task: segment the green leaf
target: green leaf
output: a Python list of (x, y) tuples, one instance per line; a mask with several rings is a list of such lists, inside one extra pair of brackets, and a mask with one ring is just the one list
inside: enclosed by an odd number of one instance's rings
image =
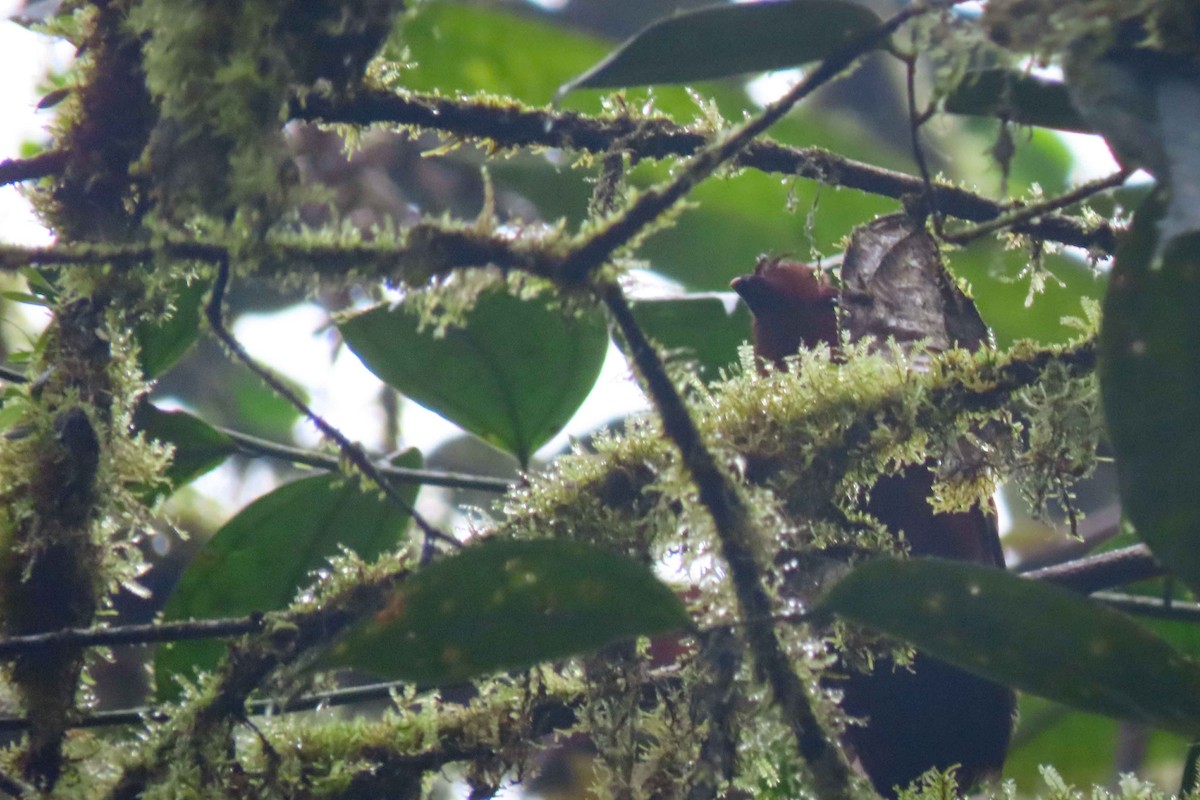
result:
[(579, 88), (608, 88), (654, 84), (691, 82), (795, 66), (822, 58), (841, 45), (877, 27), (880, 20), (873, 12), (858, 4), (841, 0), (770, 0), (754, 3), (714, 5), (657, 20), (591, 68), (559, 89), (560, 96)]
[(431, 684), (446, 684), (498, 669), (517, 668), (594, 649), (615, 640), (632, 636), (664, 633), (685, 628), (690, 620), (679, 598), (643, 564), (587, 544), (557, 540), (493, 541), (471, 546), (413, 574), (396, 590), (387, 608), (346, 636), (327, 656), (323, 667), (354, 667), (388, 678)]
[(725, 303), (720, 297), (695, 295), (670, 299), (637, 301), (632, 307), (634, 316), (645, 332), (661, 345), (684, 359), (694, 360), (700, 366), (700, 377), (706, 381), (717, 378), (721, 368), (730, 366), (737, 358), (737, 348), (749, 338), (751, 327), (751, 315), (743, 303), (737, 303), (732, 312), (727, 311)]
[(462, 327), (448, 329), (439, 339), (432, 330), (420, 330), (418, 317), (402, 308), (381, 306), (345, 319), (338, 326), (349, 347), (376, 376), (412, 399), (516, 457), (524, 466), (535, 450), (554, 436), (578, 409), (596, 381), (607, 350), (607, 332), (599, 316), (567, 317), (537, 301), (524, 301), (498, 291), (481, 297)]
[[(174, 446), (174, 457), (164, 476), (171, 492), (177, 489), (217, 466), (238, 450), (235, 442), (229, 437), (198, 417), (184, 411), (164, 411), (148, 403), (142, 403), (136, 410), (133, 421), (136, 429), (145, 433), (153, 439)], [(156, 488), (148, 491), (149, 499), (162, 492), (164, 488)]]
[(979, 675), (1080, 709), (1138, 721), (1187, 735), (1200, 734), (1200, 663), (1181, 654), (1170, 645), (1124, 615), (1091, 602), (1064, 589), (1011, 575), (1001, 570), (936, 559), (880, 560), (860, 565), (830, 591), (820, 606), (859, 623), (906, 639), (924, 651)]
[[(410, 515), (374, 492), (366, 493), (340, 475), (325, 474), (288, 483), (256, 500), (223, 526), (203, 547), (183, 573), (163, 612), (164, 621), (233, 617), (284, 608), (341, 547), (349, 548), (368, 561), (401, 544)], [(155, 659), (155, 674), (158, 698), (164, 700), (178, 696), (177, 677), (189, 677), (197, 671), (214, 669), (226, 647), (219, 641), (182, 641), (160, 646)], [(411, 449), (394, 461), (398, 466), (421, 467), (421, 453)], [(416, 499), (417, 485), (397, 487), (410, 504)]]
[[(563, 80), (577, 73), (602, 56), (607, 49), (603, 40), (523, 15), (496, 9), (442, 2), (421, 3), (396, 36), (386, 45), (385, 58), (412, 64), (402, 75), (404, 87), (413, 91), (428, 91), (500, 94), (538, 105), (547, 103)], [(597, 98), (586, 110), (597, 111), (601, 107)]]
[(1080, 116), (1072, 102), (1065, 84), (1016, 71), (996, 68), (969, 73), (945, 99), (945, 110), (957, 114), (999, 117), (1021, 124), (1088, 133), (1093, 133), (1094, 129)]
[[(261, 437), (277, 441), (292, 441), (292, 428), (301, 417), (301, 412), (288, 400), (266, 385), (261, 378), (244, 365), (234, 363), (226, 374), (225, 397), (233, 400), (230, 418), (239, 430), (245, 430)], [(308, 402), (307, 390), (295, 381), (277, 373), (273, 377)]]
[(174, 364), (198, 341), (200, 334), (200, 309), (209, 287), (202, 282), (194, 281), (190, 285), (181, 281), (172, 297), (173, 312), (167, 317), (159, 317), (140, 322), (134, 333), (139, 346), (139, 362), (144, 376), (148, 379), (158, 377)]
[(1195, 591), (1200, 591), (1200, 472), (1195, 461), (1200, 450), (1200, 263), (1200, 235), (1178, 237), (1159, 255), (1159, 222), (1166, 212), (1162, 192), (1156, 192), (1138, 209), (1131, 229), (1118, 246), (1105, 304), (1100, 343), (1099, 375), (1109, 433), (1115, 451), (1123, 511), (1156, 556)]

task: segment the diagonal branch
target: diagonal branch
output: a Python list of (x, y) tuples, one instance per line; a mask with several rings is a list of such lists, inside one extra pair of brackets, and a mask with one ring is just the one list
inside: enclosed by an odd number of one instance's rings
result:
[(255, 361), (224, 324), (222, 307), (229, 280), (229, 258), (221, 260), (211, 296), (205, 310), (210, 327), (215, 335), (236, 359), (244, 364), (269, 386), (273, 391), (300, 411), (318, 430), (321, 434), (335, 443), (347, 461), (380, 489), (389, 500), (407, 513), (425, 536), (425, 554), (432, 558), (432, 542), (441, 541), (460, 548), (461, 542), (433, 526), (395, 488), (382, 474), (360, 446), (350, 441), (341, 431), (315, 412), (306, 401)]
[(827, 800), (845, 800), (854, 796), (854, 777), (840, 745), (822, 726), (814, 710), (808, 689), (794, 670), (776, 635), (771, 616), (771, 602), (751, 543), (756, 535), (749, 513), (740, 494), (710, 452), (656, 351), (636, 322), (621, 288), (614, 283), (601, 288), (601, 297), (622, 336), (662, 420), (663, 429), (677, 448), (697, 487), (701, 501), (711, 515), (746, 626), (747, 638), (758, 671), (764, 676), (797, 741), (798, 752), (813, 772), (817, 797)]

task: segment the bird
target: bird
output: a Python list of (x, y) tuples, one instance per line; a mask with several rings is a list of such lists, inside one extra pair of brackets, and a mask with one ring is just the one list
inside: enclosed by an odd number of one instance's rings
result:
[[(1005, 760), (1015, 708), (1015, 694), (1009, 689), (917, 651), (910, 668), (897, 666), (888, 658), (876, 658), (873, 671), (864, 674), (841, 666), (842, 674), (826, 682), (840, 691), (843, 711), (863, 724), (846, 726), (843, 744), (881, 796), (892, 798), (933, 767), (944, 772), (952, 767), (963, 790), (999, 774)], [(802, 349), (824, 344), (835, 350), (839, 343), (838, 305), (841, 293), (824, 272), (797, 260), (763, 257), (752, 274), (736, 278), (730, 285), (752, 311), (754, 351), (764, 369), (788, 369), (787, 359)], [(894, 475), (883, 475), (870, 491), (864, 509), (897, 535), (903, 534), (911, 556), (945, 558), (1004, 568), (1004, 561), (994, 515), (978, 505), (967, 511), (935, 514), (928, 501), (935, 481), (930, 464), (917, 464)]]

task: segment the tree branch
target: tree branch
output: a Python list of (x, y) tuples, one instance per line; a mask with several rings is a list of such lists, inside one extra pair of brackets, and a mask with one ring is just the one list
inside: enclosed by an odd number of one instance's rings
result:
[(618, 284), (610, 284), (600, 289), (602, 299), (624, 339), (650, 396), (657, 409), (667, 436), (677, 448), (698, 489), (700, 500), (711, 515), (736, 594), (746, 628), (748, 643), (759, 673), (764, 677), (797, 741), (799, 754), (813, 772), (817, 797), (841, 800), (854, 797), (854, 777), (838, 742), (824, 730), (814, 710), (806, 687), (794, 670), (777, 637), (771, 618), (771, 602), (751, 543), (757, 535), (741, 496), (705, 445), (698, 430), (656, 351), (639, 327)]
[(461, 548), (461, 543), (453, 537), (439, 530), (425, 519), (406, 498), (399, 494), (389, 480), (384, 477), (359, 445), (350, 441), (341, 431), (315, 412), (304, 399), (255, 361), (224, 324), (222, 306), (229, 279), (229, 260), (223, 260), (220, 264), (211, 297), (205, 309), (209, 324), (214, 334), (237, 360), (242, 362), (278, 395), (290, 403), (326, 437), (336, 444), (343, 455), (364, 477), (372, 482), (398, 507), (407, 513), (425, 536), (426, 560), (432, 556), (432, 543), (438, 540)]
[(11, 659), (25, 653), (65, 645), (88, 647), (125, 645), (237, 636), (262, 631), (264, 623), (263, 614), (254, 614), (241, 618), (195, 620), (167, 623), (155, 623), (105, 628), (71, 628), (29, 635), (0, 638), (0, 660)]
[[(418, 94), (401, 94), (368, 89), (337, 97), (313, 95), (292, 102), (293, 118), (306, 121), (365, 125), (391, 123), (453, 134), (468, 139), (484, 140), (506, 148), (551, 147), (605, 154), (619, 142), (634, 161), (692, 156), (713, 144), (713, 135), (684, 127), (664, 118), (638, 119), (623, 117), (600, 119), (569, 111), (555, 112), (519, 105)], [(753, 141), (730, 160), (731, 166), (798, 177), (896, 199), (922, 195), (926, 188), (921, 178), (854, 160), (816, 147), (793, 147), (766, 140)], [(1116, 232), (1107, 222), (1092, 228), (1075, 218), (1045, 213), (1040, 218), (1017, 221), (1012, 230), (1032, 237), (1112, 254), (1115, 249)], [(999, 218), (1011, 210), (1005, 205), (949, 183), (933, 181), (933, 199), (941, 213), (971, 222), (985, 222)]]
[(1192, 602), (1180, 602), (1152, 597), (1109, 592), (1098, 592), (1093, 594), (1092, 598), (1105, 604), (1133, 615), (1166, 620), (1194, 622), (1200, 621), (1200, 604)]
[(1072, 560), (1064, 563), (1019, 573), (1024, 577), (1050, 582), (1084, 594), (1091, 594), (1098, 591), (1139, 581), (1163, 576), (1168, 572), (1155, 558), (1143, 543), (1133, 546)]
[(51, 150), (26, 159), (7, 159), (0, 162), (0, 186), (40, 178), (59, 173), (65, 167), (67, 160), (67, 152), (60, 150)]
[[(458, 489), (503, 493), (512, 486), (512, 482), (501, 478), (446, 471), (406, 468), (376, 462), (376, 468), (379, 474), (397, 483), (419, 484)], [(336, 457), (317, 451), (283, 445), (226, 428), (218, 427), (218, 431), (234, 440), (240, 452), (246, 455), (276, 458), (297, 464), (337, 471), (341, 469), (341, 464)]]

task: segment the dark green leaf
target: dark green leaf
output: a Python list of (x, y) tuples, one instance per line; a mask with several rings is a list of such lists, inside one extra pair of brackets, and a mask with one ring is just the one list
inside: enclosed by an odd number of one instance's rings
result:
[[(242, 616), (285, 607), (318, 570), (344, 546), (368, 560), (401, 543), (410, 515), (374, 492), (364, 492), (341, 476), (325, 474), (289, 483), (256, 500), (225, 524), (204, 546), (183, 573), (163, 612), (164, 621)], [(169, 699), (177, 694), (176, 676), (186, 677), (201, 669), (213, 669), (226, 647), (222, 643), (210, 641), (182, 641), (160, 646), (154, 663), (158, 698)], [(420, 453), (412, 449), (396, 460), (396, 465), (415, 468), (421, 467)], [(409, 503), (414, 501), (419, 487), (412, 485), (398, 487)]]
[(200, 309), (209, 286), (197, 281), (189, 285), (181, 282), (172, 299), (173, 311), (169, 317), (160, 316), (142, 321), (136, 328), (135, 334), (139, 347), (139, 361), (144, 376), (149, 379), (160, 376), (192, 347), (200, 337)]
[(880, 18), (863, 6), (843, 0), (768, 0), (764, 2), (714, 5), (658, 20), (631, 38), (609, 56), (559, 89), (560, 96), (578, 88), (609, 88), (668, 83), (685, 83), (794, 66), (823, 58), (837, 47), (878, 26)]
[[(170, 466), (164, 475), (171, 492), (214, 468), (238, 450), (233, 440), (198, 417), (183, 411), (164, 411), (147, 402), (140, 405), (134, 416), (134, 426), (155, 440), (172, 445), (174, 449), (174, 456)], [(153, 496), (161, 490), (152, 490), (149, 494)]]
[(1001, 117), (1017, 123), (1087, 133), (1094, 132), (1075, 109), (1065, 84), (1016, 71), (1001, 69), (988, 69), (968, 74), (963, 80), (945, 99), (945, 109), (953, 113), (971, 115)]
[(607, 332), (598, 316), (569, 318), (537, 301), (522, 301), (503, 292), (484, 295), (467, 317), (465, 327), (451, 328), (439, 339), (432, 330), (419, 331), (418, 317), (402, 309), (382, 306), (347, 318), (338, 325), (348, 345), (374, 374), (412, 399), (516, 457), (525, 465), (535, 450), (555, 435), (577, 410), (596, 381), (607, 350)]
[(732, 312), (727, 311), (725, 303), (721, 298), (713, 296), (685, 296), (671, 299), (639, 301), (633, 304), (633, 314), (646, 333), (661, 345), (679, 357), (697, 362), (701, 369), (700, 376), (705, 381), (716, 378), (721, 368), (730, 366), (737, 358), (737, 348), (749, 338), (752, 317), (743, 303), (737, 303)]
[(359, 668), (386, 678), (433, 684), (456, 682), (488, 671), (528, 666), (542, 661), (595, 649), (618, 638), (680, 630), (688, 624), (688, 615), (680, 600), (644, 566), (628, 558), (581, 543), (553, 540), (533, 541), (494, 541), (472, 546), (419, 571), (400, 586), (386, 608), (334, 647), (322, 666)]
[(820, 605), (855, 622), (899, 636), (935, 656), (993, 680), (1084, 710), (1138, 721), (1188, 735), (1200, 734), (1200, 662), (1186, 657), (1131, 619), (1061, 588), (1014, 576), (1001, 570), (936, 559), (878, 560), (861, 565), (833, 588)]
[(1137, 210), (1132, 228), (1118, 247), (1105, 304), (1101, 339), (1100, 380), (1108, 428), (1116, 455), (1123, 511), (1158, 558), (1195, 591), (1200, 590), (1200, 472), (1195, 464), (1200, 448), (1200, 261), (1200, 234), (1175, 238), (1159, 258), (1159, 223), (1165, 214), (1162, 193), (1155, 193)]

